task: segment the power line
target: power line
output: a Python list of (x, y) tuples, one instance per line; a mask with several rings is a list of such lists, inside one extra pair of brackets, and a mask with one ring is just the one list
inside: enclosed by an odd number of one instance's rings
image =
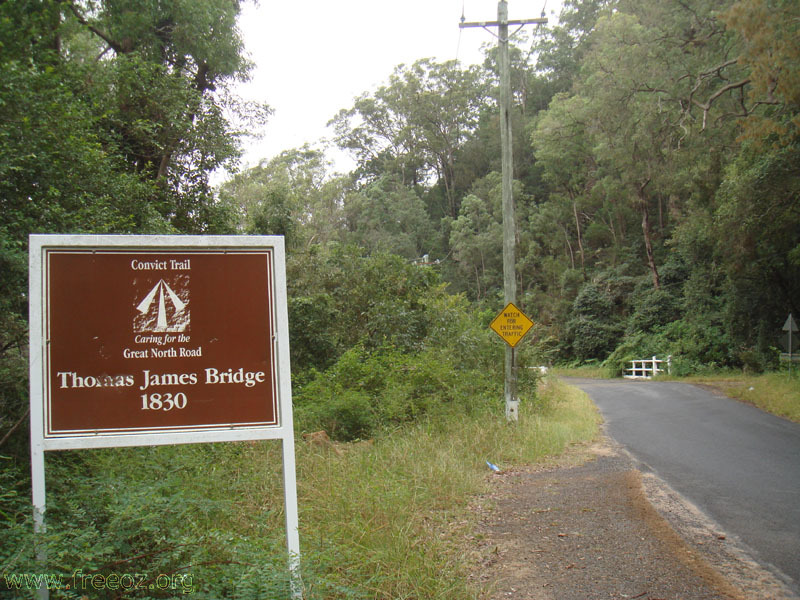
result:
[[(457, 43), (456, 53), (455, 60), (456, 65), (458, 65), (459, 59), (461, 41), (463, 30), (462, 28), (459, 28), (459, 33)], [(462, 14), (460, 20), (462, 24), (465, 22), (465, 0), (462, 0)]]

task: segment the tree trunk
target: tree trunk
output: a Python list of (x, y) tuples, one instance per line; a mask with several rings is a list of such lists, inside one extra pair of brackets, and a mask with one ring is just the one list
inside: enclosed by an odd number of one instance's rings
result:
[(171, 152), (167, 152), (162, 155), (156, 177), (157, 181), (166, 178), (171, 158)]
[(452, 151), (448, 150), (444, 157), (440, 155), (439, 160), (441, 167), (441, 173), (440, 177), (444, 179), (445, 189), (445, 193), (448, 205), (449, 213), (454, 220), (458, 217), (458, 212), (456, 208), (454, 184), (454, 159)]
[(569, 240), (569, 236), (566, 227), (562, 227), (565, 237), (566, 244), (571, 262), (571, 267), (574, 271), (575, 265), (574, 255), (573, 251), (572, 246)]
[(654, 289), (660, 289), (660, 279), (654, 257), (651, 235), (651, 231), (649, 219), (649, 215), (645, 190), (650, 180), (648, 179), (638, 188), (638, 202), (642, 218), (642, 229), (649, 268), (652, 274)]
[(577, 208), (577, 202), (573, 199), (573, 212), (575, 220), (577, 233), (577, 239), (579, 251), (581, 267), (581, 270), (585, 272), (585, 263), (584, 250), (582, 242), (582, 233), (579, 216)]

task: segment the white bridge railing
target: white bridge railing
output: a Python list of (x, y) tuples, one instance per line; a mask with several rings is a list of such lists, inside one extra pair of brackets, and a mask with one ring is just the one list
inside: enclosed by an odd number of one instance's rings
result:
[[(631, 368), (626, 369), (625, 378), (634, 379), (650, 379), (654, 376), (660, 373), (670, 373), (671, 367), (671, 356), (668, 356), (666, 360), (659, 360), (654, 355), (651, 359), (631, 360)], [(666, 370), (659, 367), (666, 362)]]

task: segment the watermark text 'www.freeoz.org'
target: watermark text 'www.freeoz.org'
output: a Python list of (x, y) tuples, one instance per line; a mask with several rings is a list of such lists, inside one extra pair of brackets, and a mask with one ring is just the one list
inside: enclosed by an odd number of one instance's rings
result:
[(121, 590), (127, 592), (138, 590), (173, 590), (185, 594), (191, 594), (194, 590), (193, 576), (189, 574), (175, 573), (170, 575), (160, 574), (154, 577), (144, 573), (110, 573), (106, 574), (92, 573), (84, 573), (82, 569), (77, 569), (71, 576), (49, 573), (8, 573), (2, 575), (2, 583), (7, 590), (35, 589), (88, 591), (97, 590)]

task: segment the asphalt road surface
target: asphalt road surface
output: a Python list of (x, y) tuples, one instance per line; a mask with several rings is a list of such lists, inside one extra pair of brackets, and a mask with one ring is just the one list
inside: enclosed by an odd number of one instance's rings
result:
[(637, 459), (717, 522), (730, 535), (735, 535), (761, 564), (780, 573), (787, 584), (796, 593), (800, 593), (800, 425), (768, 414), (754, 407), (692, 385), (673, 382), (616, 381), (564, 378), (568, 383), (584, 390), (596, 403), (605, 419), (608, 433)]

